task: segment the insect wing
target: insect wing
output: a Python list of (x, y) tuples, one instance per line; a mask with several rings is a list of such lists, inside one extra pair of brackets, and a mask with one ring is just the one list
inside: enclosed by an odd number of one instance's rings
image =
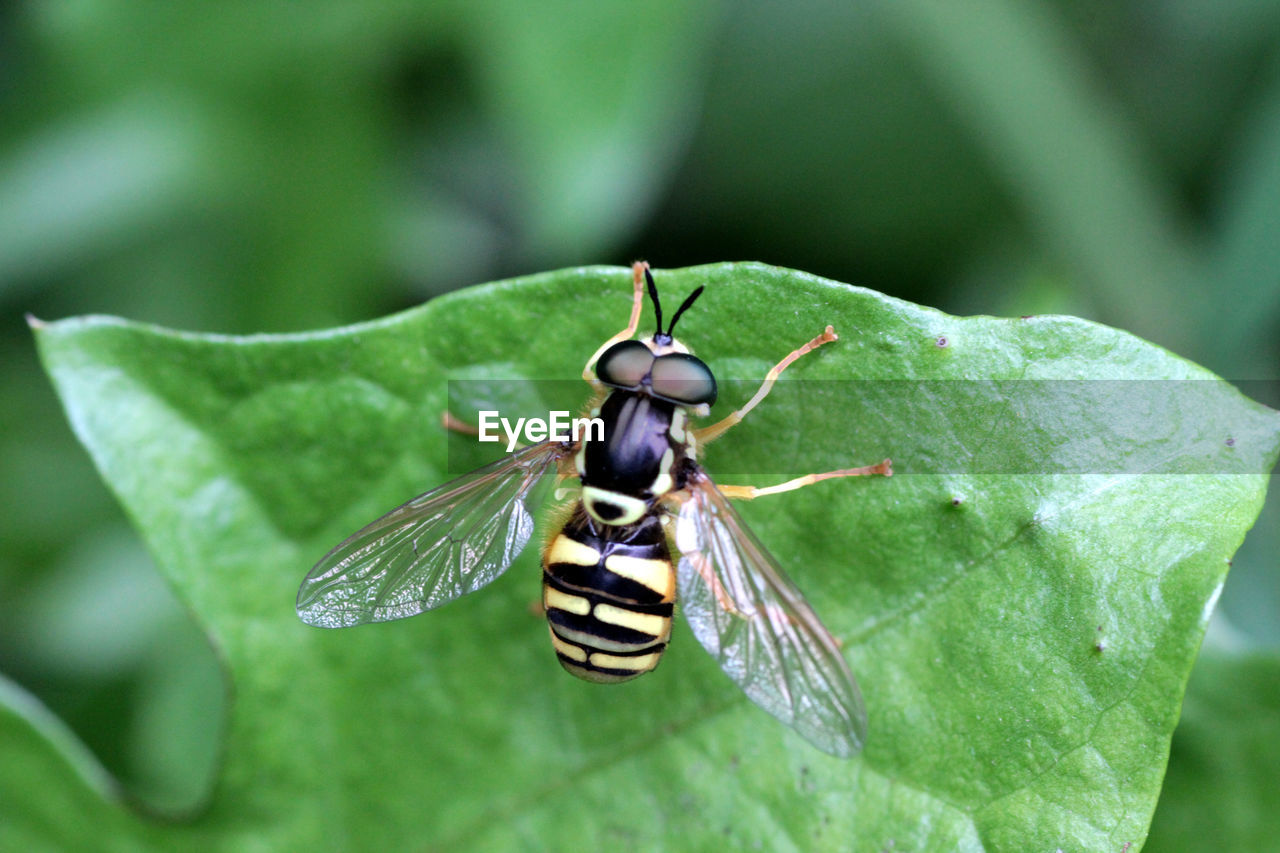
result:
[(534, 525), (528, 506), (536, 506), (540, 484), (564, 451), (558, 442), (544, 442), (522, 450), (425, 493), (381, 517), (338, 545), (316, 564), (301, 585), (297, 599), (297, 615), (310, 625), (332, 628), (399, 619), (430, 610), (484, 586), (502, 574), (529, 541)]
[(681, 609), (699, 641), (753, 702), (796, 730), (817, 747), (833, 755), (848, 757), (860, 750), (866, 735), (866, 714), (857, 684), (833, 637), (713, 482), (700, 472), (689, 485), (691, 496), (680, 508), (674, 540), (681, 555), (678, 574)]

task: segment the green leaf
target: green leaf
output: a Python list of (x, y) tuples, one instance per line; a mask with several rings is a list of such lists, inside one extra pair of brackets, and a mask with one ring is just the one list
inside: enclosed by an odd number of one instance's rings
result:
[[(500, 849), (559, 846), (706, 849), (1028, 849), (1137, 850), (1154, 808), (1183, 690), (1229, 559), (1257, 514), (1280, 442), (1280, 415), (1251, 402), (1203, 370), (1124, 333), (1071, 318), (958, 318), (801, 273), (748, 263), (657, 273), (669, 300), (705, 283), (707, 292), (679, 329), (723, 379), (758, 379), (776, 359), (832, 323), (843, 338), (797, 363), (749, 419), (707, 450), (710, 471), (799, 473), (895, 458), (897, 476), (830, 482), (744, 506), (743, 512), (838, 637), (865, 693), (871, 734), (864, 754), (848, 762), (825, 756), (746, 701), (681, 625), (658, 672), (617, 688), (581, 683), (562, 674), (528, 605), (538, 597), (537, 554), (527, 553), (491, 587), (418, 619), (335, 632), (302, 626), (292, 611), (297, 584), (327, 548), (380, 512), (444, 480), (450, 454), (467, 446), (438, 427), (451, 378), (576, 378), (587, 355), (625, 320), (631, 289), (626, 270), (573, 269), (464, 291), (381, 321), (318, 334), (237, 338), (177, 333), (103, 317), (35, 325), (41, 352), (77, 433), (225, 661), (234, 697), (223, 770), (208, 811), (189, 825), (155, 824), (136, 817), (40, 737), (20, 706), (10, 705), (0, 799), (24, 804), (0, 823), (13, 837), (66, 846), (90, 837), (113, 849)], [(1034, 400), (992, 392), (1022, 387), (964, 380), (1033, 380)], [(729, 383), (716, 414), (741, 404), (748, 390)], [(1075, 379), (1146, 380), (1121, 386)]]

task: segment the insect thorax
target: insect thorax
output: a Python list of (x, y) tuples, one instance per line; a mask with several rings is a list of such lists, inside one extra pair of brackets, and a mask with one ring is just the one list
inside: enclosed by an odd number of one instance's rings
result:
[(683, 407), (636, 392), (614, 389), (601, 405), (599, 416), (604, 423), (603, 438), (598, 441), (585, 440), (577, 460), (584, 506), (595, 520), (610, 525), (633, 525), (650, 512), (655, 500), (683, 485), (677, 482), (677, 474), (688, 451), (688, 433), (685, 428), (686, 415)]

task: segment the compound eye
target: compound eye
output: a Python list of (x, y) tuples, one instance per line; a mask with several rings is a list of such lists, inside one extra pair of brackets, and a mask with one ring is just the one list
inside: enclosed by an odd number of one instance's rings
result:
[(717, 385), (710, 368), (698, 358), (688, 354), (675, 353), (658, 357), (653, 364), (651, 374), (651, 387), (654, 395), (679, 404), (693, 406), (704, 404), (710, 405), (715, 402), (717, 395)]
[(640, 341), (628, 340), (613, 345), (597, 360), (596, 373), (600, 381), (611, 386), (626, 389), (637, 389), (654, 364), (654, 356), (648, 347)]

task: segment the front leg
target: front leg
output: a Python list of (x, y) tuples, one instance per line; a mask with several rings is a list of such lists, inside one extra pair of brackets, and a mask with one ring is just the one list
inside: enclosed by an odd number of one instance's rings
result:
[(642, 306), (645, 280), (650, 268), (647, 261), (636, 261), (633, 265), (633, 282), (634, 286), (633, 303), (629, 322), (627, 327), (610, 338), (599, 347), (588, 360), (583, 370), (583, 379), (589, 382), (594, 382), (596, 378), (593, 369), (596, 362), (607, 349), (618, 342), (629, 339), (635, 334), (639, 321)]
[(839, 340), (832, 326), (828, 325), (822, 333), (787, 355), (768, 372), (760, 388), (744, 407), (732, 413), (717, 423), (694, 431), (697, 442), (703, 444), (717, 438), (733, 426), (742, 421), (746, 414), (757, 405), (768, 395), (780, 374), (790, 365), (804, 355), (825, 344)]
[[(480, 429), (457, 418), (447, 410), (442, 414), (441, 421), (443, 426), (448, 430), (465, 435), (469, 435), (478, 438), (480, 434)], [(519, 438), (513, 435), (504, 427), (504, 442), (514, 450), (522, 449), (527, 446), (515, 439)]]

